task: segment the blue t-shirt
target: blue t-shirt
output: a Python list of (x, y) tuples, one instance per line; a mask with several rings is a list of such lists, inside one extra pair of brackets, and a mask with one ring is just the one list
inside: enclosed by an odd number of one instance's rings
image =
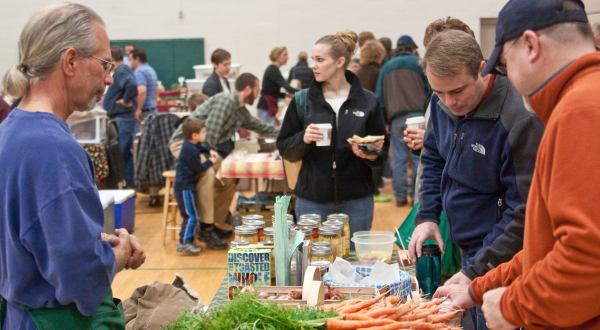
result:
[[(136, 79), (132, 70), (129, 66), (122, 64), (115, 71), (113, 75), (113, 82), (109, 87), (104, 98), (103, 106), (109, 117), (113, 118), (117, 116), (122, 117), (128, 117), (133, 118), (137, 105), (137, 94), (138, 96)], [(133, 103), (131, 107), (127, 108), (115, 102), (120, 99)]]
[(16, 108), (0, 126), (0, 294), (8, 303), (4, 329), (37, 329), (32, 321), (21, 308), (26, 306), (31, 308), (54, 307), (73, 303), (82, 314), (89, 316), (98, 308), (103, 298), (109, 292), (115, 272), (115, 257), (110, 244), (101, 240), (101, 233), (103, 225), (103, 211), (94, 181), (93, 166), (89, 157), (72, 136), (67, 125), (52, 114), (41, 112), (27, 112)]
[(155, 95), (157, 88), (157, 75), (155, 71), (151, 66), (146, 63), (143, 63), (138, 66), (134, 72), (138, 87), (139, 86), (146, 86), (147, 90), (146, 99), (142, 109), (145, 110), (153, 108), (156, 108)]
[[(212, 161), (208, 160), (209, 156), (209, 149), (201, 144), (192, 144), (186, 137), (184, 139), (176, 166), (176, 176), (174, 189), (178, 190), (187, 189), (196, 191), (196, 185), (200, 175), (209, 169), (213, 165)], [(201, 154), (205, 158), (204, 162), (201, 158)]]

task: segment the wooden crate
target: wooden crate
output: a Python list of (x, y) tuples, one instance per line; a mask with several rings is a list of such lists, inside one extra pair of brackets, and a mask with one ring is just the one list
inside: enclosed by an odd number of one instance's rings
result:
[[(357, 298), (366, 299), (370, 299), (375, 297), (380, 293), (374, 288), (364, 288), (342, 287), (336, 287), (335, 289), (343, 294), (344, 294), (344, 300)], [(257, 293), (265, 292), (270, 294), (285, 295), (294, 290), (302, 291), (302, 286), (263, 286), (257, 289)], [(286, 300), (264, 299), (260, 299), (263, 301), (272, 301), (284, 306), (294, 307), (306, 305), (306, 300)], [(324, 300), (324, 305), (338, 303), (341, 300)]]

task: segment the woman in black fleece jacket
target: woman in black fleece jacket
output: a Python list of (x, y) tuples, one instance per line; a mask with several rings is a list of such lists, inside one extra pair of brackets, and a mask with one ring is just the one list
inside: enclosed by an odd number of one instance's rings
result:
[(263, 76), (261, 94), (257, 107), (257, 111), (260, 119), (269, 124), (275, 125), (275, 120), (278, 110), (278, 99), (286, 96), (280, 91), (283, 87), (288, 93), (293, 93), (297, 90), (290, 86), (281, 73), (279, 68), (287, 63), (288, 59), (288, 52), (286, 47), (275, 47), (271, 52), (269, 57), (272, 63), (267, 67)]
[[(381, 146), (376, 154), (367, 154), (360, 150), (356, 144), (349, 144), (346, 140), (356, 134), (363, 137), (369, 135), (384, 135), (385, 131), (382, 112), (373, 93), (363, 89), (357, 77), (346, 69), (356, 45), (356, 35), (346, 32), (330, 35), (320, 38), (312, 49), (313, 69), (315, 80), (309, 89), (298, 92), (288, 108), (277, 142), (280, 153), (285, 158), (291, 161), (303, 160), (302, 166), (294, 192), (298, 198), (296, 205), (296, 214), (317, 213), (324, 219), (328, 214), (341, 212), (350, 215), (350, 235), (357, 231), (370, 230), (373, 216), (373, 196), (372, 167), (382, 166)], [(332, 125), (331, 144), (327, 146), (316, 146), (315, 142), (320, 141), (324, 136), (315, 124), (328, 123)], [(296, 107), (305, 103), (305, 107)]]

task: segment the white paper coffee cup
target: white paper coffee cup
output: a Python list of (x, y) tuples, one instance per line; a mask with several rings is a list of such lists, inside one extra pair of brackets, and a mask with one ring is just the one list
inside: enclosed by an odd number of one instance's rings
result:
[(411, 117), (406, 119), (406, 124), (407, 128), (416, 128), (425, 129), (425, 117), (423, 116), (417, 116), (415, 117)]
[(324, 137), (321, 140), (316, 142), (317, 147), (318, 146), (330, 146), (331, 144), (331, 139), (332, 125), (329, 123), (318, 123), (320, 124), (315, 124), (319, 129)]

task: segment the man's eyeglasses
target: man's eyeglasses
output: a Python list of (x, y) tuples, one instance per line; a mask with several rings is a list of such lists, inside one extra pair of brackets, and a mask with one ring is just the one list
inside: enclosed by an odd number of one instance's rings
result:
[(506, 48), (506, 50), (501, 52), (498, 62), (494, 68), (495, 72), (501, 75), (505, 76), (507, 75), (507, 71), (506, 64), (502, 62), (502, 57), (507, 55), (514, 45), (518, 42), (521, 37), (520, 36), (517, 38), (512, 40), (512, 41)]
[(105, 75), (109, 75), (112, 71), (115, 65), (112, 61), (108, 61), (104, 59), (94, 56), (89, 56), (99, 61), (100, 61), (101, 64), (105, 72)]

